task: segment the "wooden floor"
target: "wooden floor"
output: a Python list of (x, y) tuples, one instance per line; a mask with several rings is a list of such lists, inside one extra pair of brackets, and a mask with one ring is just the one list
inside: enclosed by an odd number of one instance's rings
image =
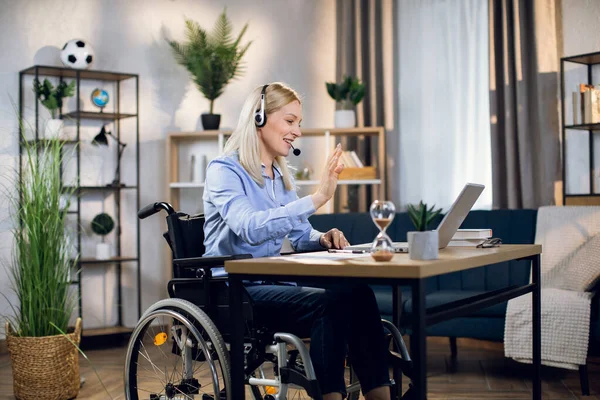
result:
[[(530, 366), (504, 358), (502, 344), (465, 339), (458, 339), (458, 361), (454, 364), (450, 361), (448, 340), (444, 338), (428, 338), (428, 398), (437, 400), (450, 399), (531, 399)], [(105, 391), (89, 362), (81, 358), (81, 374), (86, 380), (77, 399), (92, 399), (96, 400), (123, 399), (123, 371), (124, 347), (102, 350), (93, 350), (85, 352), (101, 378), (109, 393)], [(592, 358), (589, 365), (590, 375), (591, 397), (581, 397), (578, 372), (546, 367), (542, 367), (543, 387), (543, 399), (577, 399), (600, 400), (600, 358)], [(0, 356), (0, 399), (14, 399), (12, 388), (12, 377), (9, 357), (5, 354)]]

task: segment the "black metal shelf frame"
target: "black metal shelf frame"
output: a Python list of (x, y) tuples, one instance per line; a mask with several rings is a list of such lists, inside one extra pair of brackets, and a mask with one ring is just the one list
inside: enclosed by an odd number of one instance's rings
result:
[[(600, 131), (600, 123), (565, 124), (565, 101), (566, 97), (565, 86), (565, 63), (569, 62), (587, 66), (587, 83), (592, 85), (592, 67), (600, 63), (600, 52), (570, 56), (561, 58), (560, 71), (561, 105), (561, 126), (561, 142), (562, 164), (562, 195), (563, 205), (566, 205), (567, 198), (584, 197), (600, 197), (600, 193), (594, 193), (594, 148), (593, 144), (595, 131)], [(567, 194), (566, 175), (566, 129), (588, 131), (589, 173), (589, 193)]]
[[(28, 75), (39, 79), (40, 76), (55, 77), (61, 82), (65, 79), (74, 79), (76, 83), (76, 110), (64, 114), (61, 108), (59, 118), (68, 121), (73, 121), (76, 125), (76, 140), (61, 140), (66, 144), (76, 144), (81, 142), (80, 129), (82, 119), (114, 121), (115, 127), (115, 136), (120, 141), (120, 121), (125, 118), (135, 118), (136, 124), (135, 142), (136, 146), (136, 185), (120, 186), (81, 186), (80, 176), (81, 166), (80, 146), (76, 146), (76, 192), (103, 191), (110, 191), (114, 192), (116, 228), (116, 256), (108, 260), (98, 260), (81, 258), (81, 253), (78, 258), (77, 266), (79, 277), (70, 283), (78, 285), (78, 296), (79, 316), (82, 317), (82, 282), (83, 264), (113, 263), (117, 266), (117, 275), (118, 297), (117, 301), (118, 327), (123, 327), (122, 270), (122, 263), (131, 262), (137, 263), (136, 273), (137, 289), (137, 319), (141, 317), (141, 294), (140, 251), (141, 247), (140, 232), (140, 220), (135, 217), (137, 239), (135, 254), (131, 255), (133, 249), (128, 249), (128, 256), (122, 256), (121, 237), (121, 190), (135, 190), (136, 196), (136, 209), (140, 209), (140, 148), (139, 105), (139, 75), (127, 73), (92, 70), (80, 70), (51, 66), (35, 65), (19, 72), (19, 121), (23, 120), (24, 106), (24, 78)], [(115, 98), (115, 113), (95, 112), (81, 110), (81, 95), (80, 90), (82, 81), (98, 81), (111, 82), (116, 85)], [(121, 82), (132, 78), (135, 82), (135, 113), (120, 113)], [(80, 253), (82, 240), (81, 223), (81, 196), (77, 196), (77, 210), (68, 210), (68, 214), (77, 216), (77, 248)], [(27, 142), (32, 143), (44, 142), (45, 138), (40, 138), (39, 127), (39, 101), (35, 100), (35, 139)], [(22, 124), (19, 124), (20, 135), (19, 144), (19, 179), (21, 174), (23, 144), (22, 139), (24, 135)], [(120, 160), (116, 146), (116, 162), (120, 169)]]

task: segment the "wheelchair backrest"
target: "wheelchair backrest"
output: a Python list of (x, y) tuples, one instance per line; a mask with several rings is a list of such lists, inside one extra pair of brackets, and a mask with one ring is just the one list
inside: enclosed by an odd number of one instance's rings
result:
[(168, 241), (175, 259), (184, 258), (200, 257), (204, 255), (205, 251), (204, 240), (204, 214), (190, 215), (178, 212), (167, 216), (168, 236)]

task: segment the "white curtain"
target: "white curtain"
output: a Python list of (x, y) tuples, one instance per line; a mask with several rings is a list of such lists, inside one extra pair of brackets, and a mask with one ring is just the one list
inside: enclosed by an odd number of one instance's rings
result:
[(489, 92), (488, 15), (488, 2), (481, 0), (401, 0), (397, 3), (398, 21), (399, 102), (398, 107), (399, 147), (395, 162), (400, 178), (399, 198), (401, 207), (423, 200), (427, 204), (442, 208), (446, 212), (466, 182), (480, 183), (487, 186), (473, 209), (490, 209), (492, 204)]

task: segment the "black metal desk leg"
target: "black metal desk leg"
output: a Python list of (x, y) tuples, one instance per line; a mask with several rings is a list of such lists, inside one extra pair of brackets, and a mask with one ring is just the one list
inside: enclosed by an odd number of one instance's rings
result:
[[(392, 321), (395, 326), (400, 330), (400, 323), (402, 312), (402, 294), (399, 285), (392, 285), (393, 305), (392, 315), (393, 321)], [(393, 369), (393, 378), (396, 385), (392, 387), (391, 394), (391, 399), (401, 399), (402, 393), (402, 371), (398, 368), (394, 366)], [(399, 352), (400, 350), (393, 340), (393, 351)]]
[(532, 261), (532, 282), (535, 286), (532, 293), (532, 331), (533, 375), (533, 400), (541, 400), (541, 288), (540, 255), (536, 255)]
[(411, 357), (413, 361), (415, 377), (413, 381), (416, 388), (416, 399), (423, 400), (427, 399), (427, 380), (426, 373), (427, 369), (426, 334), (425, 318), (426, 314), (425, 301), (425, 283), (423, 279), (416, 279), (412, 285), (412, 332), (410, 341), (411, 353)]
[(241, 280), (233, 275), (229, 275), (228, 279), (229, 283), (230, 299), (230, 310), (234, 328), (231, 334), (230, 353), (230, 361), (232, 385), (231, 389), (232, 399), (245, 399), (244, 343), (244, 319), (242, 309), (242, 302), (243, 290)]

